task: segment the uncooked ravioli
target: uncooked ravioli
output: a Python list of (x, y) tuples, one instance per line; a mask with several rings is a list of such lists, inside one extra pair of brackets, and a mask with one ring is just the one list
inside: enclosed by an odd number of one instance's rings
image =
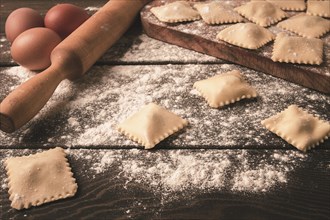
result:
[(240, 6), (235, 8), (234, 10), (251, 21), (261, 26), (266, 27), (277, 22), (281, 20), (287, 16), (285, 12), (283, 11), (277, 6), (269, 2), (263, 1), (252, 1)]
[(275, 35), (268, 30), (256, 24), (252, 23), (239, 23), (234, 25), (233, 25), (226, 28), (218, 33), (217, 38), (217, 39), (222, 40), (231, 44), (241, 47), (249, 49), (257, 49), (261, 47), (275, 38)]
[(189, 3), (185, 1), (175, 1), (177, 2), (170, 3), (162, 6), (154, 7), (150, 10), (160, 21), (170, 23), (175, 23), (179, 22), (192, 21), (200, 19), (200, 16), (198, 12), (191, 7), (190, 3)]
[(230, 7), (219, 2), (213, 1), (215, 2), (202, 3), (198, 3), (193, 6), (197, 9), (205, 23), (210, 24), (216, 24), (231, 23), (242, 22), (244, 19), (236, 12), (231, 8)]
[(242, 99), (248, 98), (253, 98), (257, 96), (256, 90), (252, 87), (246, 82), (245, 82), (241, 74), (238, 70), (234, 70), (229, 72), (220, 74), (207, 79), (198, 81), (194, 83), (194, 87), (199, 91), (206, 100), (210, 107), (216, 108), (236, 102)]

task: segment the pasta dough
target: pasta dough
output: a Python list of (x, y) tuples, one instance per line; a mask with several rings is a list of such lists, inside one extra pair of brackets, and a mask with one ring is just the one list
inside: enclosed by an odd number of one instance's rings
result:
[(283, 11), (277, 6), (269, 2), (263, 1), (253, 1), (246, 3), (247, 4), (235, 8), (234, 10), (251, 21), (261, 26), (266, 27), (279, 21), (286, 17), (286, 13)]
[(11, 204), (12, 208), (19, 209), (28, 208), (31, 206), (38, 206), (45, 203), (65, 198), (74, 196), (77, 190), (77, 185), (74, 178), (66, 158), (65, 151), (61, 148), (58, 147), (53, 149), (32, 155), (26, 156), (9, 158), (5, 162), (9, 183), (8, 181)]
[(130, 117), (118, 126), (118, 130), (133, 140), (146, 147), (144, 149), (150, 149), (167, 137), (181, 129), (189, 123), (185, 120), (161, 107), (153, 103), (150, 103), (142, 108), (141, 110)]
[(323, 60), (323, 44), (322, 40), (314, 38), (309, 38), (297, 37), (287, 36), (282, 33), (277, 36), (275, 41), (273, 50), (272, 59), (274, 61), (290, 63), (309, 64), (321, 64)]
[(244, 19), (236, 12), (231, 8), (220, 3), (221, 2), (217, 2), (213, 1), (215, 2), (203, 3), (199, 3), (194, 5), (194, 6), (200, 14), (205, 23), (210, 24), (216, 24), (231, 23), (242, 22)]
[(258, 25), (251, 23), (240, 23), (233, 25), (223, 30), (217, 35), (217, 39), (222, 40), (234, 45), (249, 49), (257, 49), (261, 47), (275, 38), (275, 35), (273, 34), (268, 30)]
[(322, 143), (326, 139), (330, 136), (330, 125), (328, 122), (320, 120), (320, 119), (306, 112), (297, 106), (295, 105), (291, 105), (285, 110), (261, 122), (267, 129), (276, 134), (295, 147), (301, 151), (305, 151)]
[(312, 37), (316, 38), (320, 37), (329, 31), (330, 31), (330, 21), (320, 17), (308, 15), (303, 13), (301, 13), (279, 23), (278, 22), (278, 26), (286, 30), (288, 30), (297, 34), (304, 37)]
[(242, 99), (247, 98), (253, 98), (257, 96), (256, 90), (249, 85), (249, 84), (245, 82), (241, 74), (238, 70), (234, 70), (229, 72), (214, 76), (210, 78), (204, 80), (198, 81), (194, 83), (194, 87), (199, 91), (206, 100), (211, 107), (216, 108), (233, 103)]
[(269, 2), (274, 4), (278, 6), (283, 10), (298, 11), (304, 11), (306, 9), (306, 5), (304, 0), (266, 0)]
[(170, 3), (162, 6), (150, 8), (152, 9), (150, 10), (159, 20), (163, 22), (172, 23), (190, 21), (199, 20), (200, 16), (198, 12), (192, 8), (188, 2), (184, 1), (175, 1), (177, 2)]
[(320, 16), (329, 18), (330, 16), (330, 0), (322, 0), (324, 1), (318, 0), (308, 0), (307, 3), (307, 14), (316, 16)]

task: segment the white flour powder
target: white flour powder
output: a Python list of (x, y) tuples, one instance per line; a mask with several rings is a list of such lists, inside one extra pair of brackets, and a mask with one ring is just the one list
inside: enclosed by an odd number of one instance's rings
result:
[[(304, 161), (308, 158), (306, 154), (295, 151), (289, 151), (271, 150), (261, 151), (253, 150), (249, 151), (245, 150), (162, 150), (153, 152), (135, 149), (129, 150), (79, 150), (67, 149), (68, 157), (72, 160), (78, 160), (83, 164), (88, 164), (89, 170), (82, 170), (76, 171), (81, 175), (89, 175), (88, 179), (103, 177), (102, 173), (115, 172), (119, 173), (116, 177), (122, 180), (124, 189), (130, 183), (136, 183), (156, 193), (161, 193), (165, 197), (170, 197), (179, 192), (185, 194), (198, 194), (213, 191), (219, 191), (223, 190), (235, 192), (241, 192), (260, 193), (275, 189), (279, 187), (283, 187), (292, 180), (294, 169), (301, 166)], [(2, 189), (7, 189), (5, 173), (0, 177)], [(18, 151), (7, 150), (5, 157), (16, 155)], [(28, 155), (27, 150), (19, 151), (19, 155)]]
[[(329, 109), (330, 97), (267, 75), (234, 65), (167, 65), (127, 66), (103, 66), (93, 67), (84, 78), (76, 82), (63, 81), (43, 110), (27, 125), (13, 135), (10, 135), (0, 132), (0, 145), (7, 146), (25, 144), (35, 144), (76, 146), (107, 145), (117, 147), (138, 145), (117, 132), (116, 126), (147, 103), (154, 102), (168, 109), (189, 121), (189, 126), (177, 136), (173, 135), (161, 144), (168, 146), (181, 148), (185, 146), (200, 148), (200, 146), (245, 147), (251, 147), (269, 145), (280, 147), (284, 145), (289, 146), (286, 142), (272, 134), (261, 126), (260, 121), (286, 108), (291, 104), (297, 104), (313, 114), (319, 114), (322, 119), (328, 120), (329, 115), (319, 110)], [(211, 109), (192, 86), (195, 81), (238, 68), (241, 69), (247, 81), (256, 87), (259, 97), (253, 100), (239, 102), (222, 109)], [(3, 96), (16, 86), (30, 77), (32, 73), (20, 67), (12, 67), (4, 70), (1, 76), (12, 80), (12, 84), (0, 91)], [(42, 125), (42, 132), (49, 132), (41, 137), (38, 133), (33, 134)]]
[(124, 188), (127, 183), (134, 182), (144, 186), (150, 190), (168, 195), (178, 192), (201, 193), (203, 192), (227, 190), (235, 192), (246, 192), (255, 193), (266, 192), (277, 187), (282, 187), (291, 180), (289, 175), (297, 167), (301, 166), (303, 161), (307, 160), (307, 155), (296, 151), (286, 151), (274, 150), (258, 151), (254, 150), (250, 151), (244, 150), (163, 150), (152, 152), (141, 150), (134, 149), (130, 150), (67, 150), (70, 156), (78, 160), (85, 160), (85, 163), (90, 163), (90, 170), (94, 179), (103, 173), (115, 171), (119, 173), (117, 177), (125, 181)]
[[(65, 145), (75, 147), (87, 147), (91, 145), (110, 146), (137, 146), (137, 144), (120, 135), (115, 128), (117, 124), (149, 102), (155, 102), (188, 120), (190, 125), (180, 134), (171, 139), (163, 145), (173, 150), (146, 151), (140, 150), (68, 150), (69, 156), (75, 160), (84, 160), (90, 167), (86, 175), (92, 174), (91, 178), (97, 178), (106, 172), (118, 171), (118, 176), (123, 182), (123, 187), (128, 187), (129, 183), (138, 183), (155, 192), (166, 195), (178, 192), (196, 193), (223, 190), (235, 192), (265, 192), (283, 186), (292, 180), (290, 175), (308, 157), (298, 151), (262, 150), (177, 150), (173, 148), (193, 147), (198, 148), (217, 146), (229, 148), (238, 146), (245, 148), (272, 144), (278, 147), (289, 145), (269, 132), (260, 125), (261, 120), (282, 110), (290, 104), (297, 104), (326, 120), (330, 117), (325, 113), (320, 113), (318, 109), (328, 109), (329, 97), (294, 84), (254, 71), (234, 65), (187, 65), (99, 66), (93, 67), (84, 78), (74, 83), (67, 81), (62, 82), (44, 109), (27, 125), (14, 135), (10, 135), (0, 132), (0, 145), (9, 147), (25, 144)], [(221, 110), (211, 109), (192, 86), (195, 81), (238, 68), (242, 70), (246, 80), (256, 88), (260, 97), (255, 100), (237, 103)], [(3, 70), (0, 77), (11, 83), (0, 89), (2, 97), (34, 74), (20, 67), (11, 67)], [(143, 61), (145, 55), (150, 53), (148, 41), (156, 42), (151, 46), (157, 48), (159, 43), (141, 35), (139, 44), (121, 58), (125, 61)], [(195, 54), (186, 52), (176, 55), (177, 47), (169, 46), (170, 52), (165, 54), (159, 49), (151, 61), (165, 60), (163, 56), (170, 60), (174, 55), (185, 57), (184, 62), (194, 59)], [(42, 132), (48, 131), (50, 136), (37, 134), (34, 140), (33, 132), (43, 123), (46, 125)], [(5, 176), (0, 176), (2, 189), (6, 189)], [(12, 155), (14, 151), (8, 150), (6, 157)], [(202, 60), (210, 60), (205, 55)]]

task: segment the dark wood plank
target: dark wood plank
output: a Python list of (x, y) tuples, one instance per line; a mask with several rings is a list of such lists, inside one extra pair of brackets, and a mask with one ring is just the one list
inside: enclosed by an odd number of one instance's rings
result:
[[(322, 38), (324, 41), (324, 61), (320, 66), (284, 64), (278, 62), (274, 62), (270, 59), (272, 50), (272, 43), (265, 46), (257, 50), (247, 50), (215, 39), (218, 32), (229, 26), (225, 25), (212, 26), (205, 24), (202, 20), (193, 22), (173, 25), (161, 22), (150, 12), (150, 8), (165, 4), (172, 0), (163, 1), (157, 0), (150, 3), (141, 13), (141, 18), (145, 32), (151, 37), (176, 45), (223, 59), (284, 79), (328, 94), (330, 93), (330, 33)], [(240, 1), (228, 1), (234, 7), (238, 5), (243, 4), (246, 0)], [(279, 33), (280, 29), (273, 25), (270, 29), (275, 33)]]
[[(176, 155), (177, 151), (161, 150), (153, 152), (132, 150), (70, 150), (68, 157), (79, 187), (77, 194), (72, 198), (51, 203), (25, 210), (18, 211), (11, 208), (6, 188), (2, 186), (0, 190), (1, 195), (0, 200), (0, 219), (21, 219), (25, 217), (33, 219), (170, 219), (320, 219), (329, 219), (330, 213), (330, 177), (329, 173), (330, 157), (330, 150), (321, 150), (307, 154), (302, 159), (300, 154), (293, 151), (249, 150), (242, 154), (242, 150), (211, 150), (207, 151), (193, 150), (180, 151), (179, 155), (193, 157), (213, 154), (215, 158), (209, 158), (221, 167), (220, 159), (226, 155), (232, 163), (226, 172), (224, 187), (219, 187), (211, 190), (199, 188), (193, 185), (189, 189), (165, 190), (164, 180), (156, 178), (156, 187), (151, 186), (146, 180), (150, 178), (141, 173), (141, 178), (130, 174), (130, 169), (123, 169), (123, 164), (139, 164), (146, 169), (156, 165), (155, 161), (164, 163), (158, 173), (166, 172), (166, 165), (176, 165), (180, 171), (180, 165), (171, 154)], [(279, 183), (275, 180), (271, 188), (264, 192), (258, 191), (233, 191), (231, 187), (234, 173), (242, 169), (240, 155), (246, 157), (251, 165), (251, 170), (264, 165), (274, 167), (275, 173), (279, 168), (278, 163), (284, 163), (282, 170), (287, 166), (290, 170), (286, 173), (287, 183)], [(107, 152), (115, 158), (120, 158), (106, 167), (101, 173), (96, 174), (92, 167), (103, 159)], [(25, 155), (35, 152), (37, 150), (0, 150), (0, 159), (10, 156)], [(288, 160), (279, 161), (274, 159), (274, 154), (290, 156)], [(4, 169), (0, 169), (0, 177), (5, 178)], [(197, 168), (193, 164), (191, 168)], [(205, 168), (206, 172), (211, 168)], [(128, 179), (126, 175), (133, 178)], [(147, 169), (146, 173), (151, 173)], [(170, 175), (174, 175), (173, 171)]]
[[(184, 49), (149, 38), (141, 32), (140, 24), (136, 23), (132, 29), (112, 48), (101, 58), (84, 79), (73, 83), (65, 82), (59, 89), (51, 102), (36, 119), (17, 133), (9, 135), (0, 132), (0, 219), (200, 219), (329, 219), (330, 213), (330, 140), (306, 154), (302, 154), (276, 136), (261, 128), (259, 123), (253, 115), (258, 108), (261, 117), (265, 117), (285, 108), (289, 104), (297, 104), (326, 120), (330, 120), (328, 112), (330, 103), (329, 96), (235, 65), (223, 64), (228, 62)], [(79, 186), (78, 192), (75, 197), (20, 211), (11, 208), (5, 181), (6, 176), (2, 159), (12, 156), (27, 155), (56, 145), (69, 146), (75, 149), (68, 150), (68, 157)], [(139, 146), (114, 132), (114, 128), (105, 125), (115, 124), (131, 111), (137, 110), (138, 106), (149, 100), (159, 103), (191, 119), (192, 123), (187, 129), (162, 142), (154, 151), (128, 150)], [(238, 67), (244, 71), (245, 77), (256, 87), (261, 96), (256, 100), (236, 104), (222, 110), (211, 110), (206, 104), (191, 88), (193, 81)], [(10, 57), (9, 46), (3, 35), (3, 23), (12, 9), (28, 5), (45, 13), (49, 7), (63, 1), (17, 0), (1, 1), (0, 26), (0, 66), (8, 66), (0, 69), (0, 101), (13, 88), (34, 74), (14, 65)], [(165, 180), (159, 178), (170, 166), (170, 176), (175, 175), (176, 169), (180, 170), (180, 160), (174, 155), (180, 155), (186, 158), (200, 159), (196, 165), (192, 163), (190, 169), (201, 172), (207, 170), (207, 178), (213, 177), (212, 169), (221, 170), (224, 161), (230, 162), (230, 166), (226, 167), (223, 185), (211, 189), (182, 183), (186, 189), (169, 189)], [(278, 171), (284, 174), (286, 183), (274, 180), (265, 191), (248, 189), (241, 191), (233, 190), (234, 177), (245, 170), (247, 165), (249, 171), (264, 169)], [(104, 0), (68, 1), (85, 8), (90, 8), (92, 13), (104, 4)], [(210, 123), (200, 131), (196, 130), (200, 121)], [(196, 150), (186, 148), (228, 148), (229, 150), (220, 149)], [(94, 139), (94, 146), (91, 145), (93, 137), (101, 138), (103, 133), (107, 139)], [(77, 144), (79, 139), (88, 141), (81, 145)], [(152, 173), (153, 167), (159, 167), (158, 172)], [(148, 64), (173, 64), (171, 65), (150, 65)], [(190, 63), (208, 65), (186, 65)], [(141, 169), (138, 173), (133, 166)], [(150, 88), (158, 87), (157, 92)], [(133, 90), (133, 96), (127, 96)], [(110, 66), (113, 64), (126, 66)], [(162, 86), (168, 90), (163, 92)], [(247, 150), (231, 148), (247, 148)], [(126, 96), (128, 99), (119, 101)], [(92, 133), (97, 130), (102, 133)], [(223, 65), (212, 65), (218, 63)]]
[[(154, 102), (178, 114), (189, 121), (189, 126), (178, 133), (171, 136), (159, 144), (157, 148), (277, 148), (292, 149), (292, 146), (261, 126), (260, 121), (283, 110), (292, 104), (297, 104), (313, 114), (317, 114), (323, 119), (329, 121), (330, 97), (314, 91), (259, 72), (235, 65), (136, 65), (114, 66), (94, 66), (84, 78), (74, 83), (67, 81), (62, 83), (46, 107), (27, 125), (15, 133), (11, 134), (0, 132), (0, 146), (7, 147), (23, 146), (36, 147), (46, 147), (50, 145), (60, 145), (76, 147), (93, 147), (117, 148), (138, 146), (116, 131), (116, 126), (147, 103)], [(259, 97), (255, 99), (238, 102), (221, 109), (210, 108), (206, 102), (193, 87), (193, 82), (221, 73), (229, 71), (238, 68), (244, 75), (246, 79), (258, 91)], [(0, 100), (4, 98), (8, 92), (34, 74), (19, 67), (11, 67), (7, 68), (0, 68), (0, 83), (5, 86), (0, 88)], [(329, 148), (330, 139), (317, 148)]]

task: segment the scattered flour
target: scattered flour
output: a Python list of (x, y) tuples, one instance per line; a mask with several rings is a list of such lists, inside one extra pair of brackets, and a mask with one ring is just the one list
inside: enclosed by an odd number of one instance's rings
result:
[(88, 11), (95, 12), (99, 10), (100, 8), (101, 7), (97, 7), (89, 6), (90, 7), (86, 7), (85, 10)]
[[(140, 64), (145, 62), (150, 63), (157, 63), (155, 64), (164, 63), (218, 63), (222, 61), (219, 59), (193, 51), (189, 50), (173, 45), (169, 44), (161, 43), (157, 40), (149, 37), (145, 34), (139, 34), (139, 37), (129, 38), (124, 38), (115, 45), (106, 53), (104, 55), (101, 59), (129, 63), (135, 63)], [(131, 44), (133, 45), (126, 50), (124, 52), (123, 49), (128, 47), (126, 46)]]
[[(275, 139), (260, 126), (260, 120), (281, 110), (291, 103), (303, 105), (313, 113), (317, 113), (326, 119), (330, 116), (317, 110), (315, 106), (329, 109), (329, 97), (281, 80), (241, 67), (247, 80), (256, 87), (261, 97), (255, 101), (237, 105), (221, 110), (210, 109), (192, 86), (195, 81), (211, 76), (217, 73), (231, 70), (239, 66), (225, 64), (209, 66), (205, 65), (190, 65), (142, 66), (93, 67), (86, 77), (74, 83), (67, 81), (62, 82), (45, 108), (25, 127), (15, 135), (8, 135), (0, 132), (0, 146), (9, 146), (38, 143), (71, 145), (77, 147), (94, 145), (129, 146), (136, 146), (136, 144), (119, 135), (115, 130), (115, 125), (137, 111), (145, 104), (153, 101), (158, 103), (189, 120), (190, 126), (186, 131), (168, 142), (173, 148), (185, 146), (208, 147), (216, 146), (233, 147), (238, 146), (245, 147), (269, 144), (270, 139), (278, 147), (286, 144), (279, 139)], [(189, 194), (225, 190), (235, 192), (247, 192), (251, 193), (266, 192), (285, 185), (292, 180), (290, 174), (307, 159), (306, 155), (296, 151), (261, 150), (161, 150), (154, 152), (136, 150), (83, 150), (67, 149), (70, 158), (81, 160), (90, 165), (86, 176), (92, 174), (91, 178), (98, 178), (102, 173), (115, 171), (119, 173), (117, 178), (124, 181), (123, 187), (128, 187), (130, 183), (142, 184), (152, 191), (164, 194), (164, 198), (178, 192)], [(164, 54), (157, 41), (142, 35), (136, 40), (141, 42), (124, 54), (117, 54), (123, 61), (130, 62), (134, 60), (138, 62), (145, 60), (144, 54), (150, 54), (150, 48), (159, 49), (155, 56), (150, 57), (152, 63), (166, 59), (171, 61), (178, 56), (184, 57), (183, 63), (195, 59), (195, 53), (177, 52), (176, 46), (168, 45), (169, 52)], [(3, 71), (1, 77), (7, 77), (9, 84), (0, 89), (0, 98), (35, 74), (21, 67), (10, 67)], [(3, 190), (7, 188), (6, 177), (3, 171), (0, 184)], [(35, 136), (34, 130), (46, 132), (42, 141)], [(13, 150), (6, 150), (5, 158), (18, 153)], [(49, 130), (41, 128), (37, 129), (41, 122), (50, 126)], [(98, 11), (98, 7), (86, 7), (86, 11)], [(201, 58), (201, 63), (211, 59), (206, 56)], [(20, 155), (26, 154), (27, 150), (19, 151)], [(203, 27), (199, 20), (196, 25)], [(5, 42), (4, 38), (0, 38), (0, 42)], [(125, 213), (130, 213), (129, 208)]]
[[(189, 121), (189, 126), (181, 132), (172, 136), (161, 142), (158, 146), (177, 148), (208, 146), (208, 148), (233, 147), (253, 148), (271, 144), (278, 147), (289, 146), (285, 141), (276, 137), (261, 126), (260, 121), (284, 109), (291, 104), (297, 104), (312, 113), (317, 114), (324, 120), (330, 120), (326, 110), (330, 108), (330, 97), (288, 82), (235, 65), (188, 65), (100, 66), (93, 67), (84, 78), (75, 82), (63, 81), (56, 90), (53, 96), (42, 111), (26, 126), (14, 134), (6, 134), (0, 131), (0, 145), (7, 147), (21, 145), (62, 145), (76, 147), (87, 147), (91, 145), (108, 146), (121, 148), (125, 146), (139, 146), (134, 142), (127, 139), (116, 130), (116, 126), (147, 103), (154, 102), (168, 109)], [(194, 82), (217, 74), (226, 72), (237, 68), (242, 71), (246, 80), (256, 88), (259, 95), (257, 99), (239, 102), (222, 109), (212, 109), (192, 86)], [(20, 67), (11, 67), (4, 70), (0, 75), (8, 82), (7, 86), (0, 88), (0, 94), (3, 96), (34, 74)]]
[(208, 192), (225, 190), (234, 192), (263, 193), (283, 186), (292, 180), (290, 174), (308, 158), (306, 154), (295, 151), (267, 150), (263, 151), (233, 150), (161, 150), (153, 152), (135, 149), (127, 150), (71, 150), (67, 150), (68, 155), (78, 160), (87, 160), (83, 163), (89, 163), (92, 178), (97, 178), (98, 175), (109, 172), (118, 172), (117, 178), (124, 182), (123, 188), (127, 188), (130, 183), (136, 183), (145, 187), (156, 193), (162, 193), (164, 198), (170, 197), (177, 193), (190, 194), (195, 194)]

